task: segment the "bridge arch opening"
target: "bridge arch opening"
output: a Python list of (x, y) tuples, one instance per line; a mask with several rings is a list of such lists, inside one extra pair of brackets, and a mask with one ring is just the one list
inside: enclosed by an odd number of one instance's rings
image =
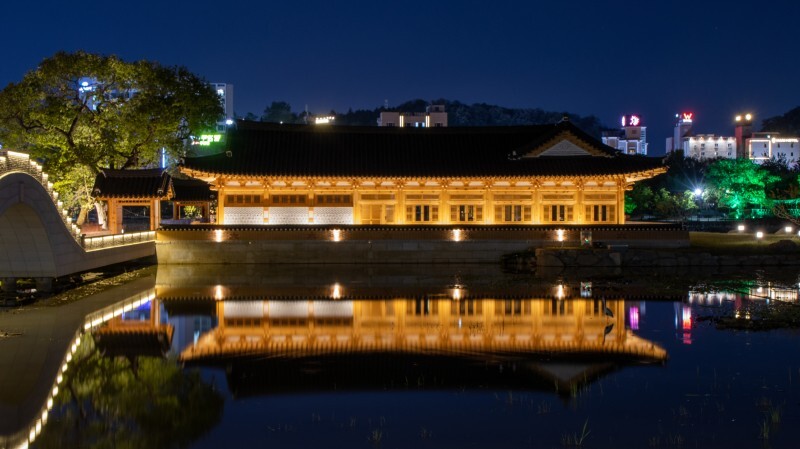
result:
[(50, 240), (46, 231), (44, 223), (34, 209), (25, 203), (17, 203), (7, 208), (4, 212), (0, 213), (0, 272), (9, 273), (15, 276), (24, 277), (56, 277), (55, 259)]

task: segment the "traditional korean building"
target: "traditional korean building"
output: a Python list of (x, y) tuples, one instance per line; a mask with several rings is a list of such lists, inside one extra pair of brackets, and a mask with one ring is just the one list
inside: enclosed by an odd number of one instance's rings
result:
[(180, 168), (183, 173), (206, 182), (218, 193), (217, 224), (618, 224), (624, 223), (624, 191), (640, 180), (650, 178), (666, 171), (661, 159), (624, 155), (593, 138), (565, 120), (557, 124), (514, 127), (438, 128), (321, 127), (242, 122), (226, 136), (225, 151), (216, 155), (186, 158)]
[[(107, 202), (107, 231), (113, 234), (129, 231), (152, 230), (156, 229), (162, 221), (161, 212), (161, 202), (170, 200), (173, 204), (173, 218), (166, 221), (175, 222), (186, 217), (182, 212), (188, 206), (193, 206), (196, 216), (184, 220), (188, 222), (195, 221), (208, 221), (211, 203), (214, 198), (214, 194), (206, 183), (191, 179), (183, 180), (174, 178), (167, 172), (161, 169), (119, 170), (104, 169), (96, 177), (92, 192), (95, 200)], [(131, 222), (129, 217), (125, 217), (124, 208), (137, 211), (138, 219)]]

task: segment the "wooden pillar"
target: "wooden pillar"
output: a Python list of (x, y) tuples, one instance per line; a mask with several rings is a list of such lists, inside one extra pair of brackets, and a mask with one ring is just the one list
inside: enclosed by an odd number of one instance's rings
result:
[(449, 190), (448, 192), (449, 185), (444, 181), (439, 181), (440, 192), (439, 209), (439, 222), (447, 224), (451, 223), (450, 219), (449, 196)]
[(398, 183), (398, 188), (395, 192), (396, 203), (395, 210), (395, 223), (400, 224), (404, 224), (406, 218), (404, 190), (404, 186), (402, 183)]
[(574, 212), (574, 216), (576, 223), (581, 224), (586, 223), (585, 211), (584, 202), (584, 185), (582, 180), (579, 180), (576, 184), (576, 209)]
[(625, 224), (625, 183), (622, 181), (618, 181), (617, 186), (617, 199), (616, 203), (617, 205), (617, 224)]
[(490, 224), (495, 224), (494, 195), (491, 185), (490, 181), (484, 181), (484, 202), (485, 206), (484, 217), (484, 222)]
[(225, 196), (225, 187), (220, 187), (218, 191), (218, 201), (216, 219), (216, 224), (224, 224), (224, 218)]

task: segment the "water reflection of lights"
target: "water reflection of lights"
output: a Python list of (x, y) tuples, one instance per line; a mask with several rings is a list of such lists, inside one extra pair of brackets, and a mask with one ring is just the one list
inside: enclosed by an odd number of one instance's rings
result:
[(557, 288), (556, 289), (556, 295), (555, 295), (557, 299), (564, 299), (565, 295), (564, 287), (563, 284), (558, 284)]
[(690, 291), (688, 294), (688, 301), (690, 304), (713, 305), (721, 305), (723, 301), (735, 301), (739, 299), (741, 295), (735, 292), (721, 291), (715, 291)]
[(629, 310), (629, 320), (630, 326), (632, 330), (639, 330), (639, 310), (638, 306), (631, 306)]
[(224, 288), (220, 285), (216, 285), (214, 291), (214, 299), (219, 301), (220, 300), (224, 300), (223, 289)]
[(688, 345), (692, 343), (691, 333), (693, 321), (692, 316), (692, 310), (690, 306), (676, 303), (674, 306), (675, 310), (675, 324), (677, 336), (683, 343)]
[(11, 441), (18, 439), (19, 443), (15, 447), (19, 449), (27, 449), (42, 432), (43, 426), (47, 423), (50, 412), (55, 404), (55, 399), (61, 390), (60, 386), (64, 380), (64, 376), (72, 364), (73, 357), (80, 347), (82, 339), (82, 333), (96, 328), (110, 320), (150, 302), (155, 298), (154, 290), (150, 290), (122, 301), (116, 304), (86, 316), (83, 327), (77, 332), (69, 344), (60, 369), (40, 413), (31, 424), (29, 428), (6, 440)]

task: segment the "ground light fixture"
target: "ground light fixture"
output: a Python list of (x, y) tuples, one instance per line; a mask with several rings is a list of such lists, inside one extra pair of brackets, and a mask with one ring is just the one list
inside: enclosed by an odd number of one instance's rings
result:
[(746, 229), (745, 226), (746, 225), (740, 224), (737, 226), (737, 230), (740, 232), (742, 232)]
[(756, 239), (760, 240), (761, 239), (764, 237), (764, 233), (761, 231), (757, 231), (755, 235)]
[(784, 229), (786, 233), (792, 233), (793, 229), (792, 226), (786, 226)]

